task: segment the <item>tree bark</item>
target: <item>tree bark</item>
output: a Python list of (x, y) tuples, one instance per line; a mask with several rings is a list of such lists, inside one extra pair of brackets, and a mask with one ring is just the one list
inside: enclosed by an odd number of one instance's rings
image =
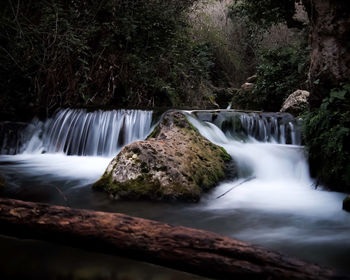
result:
[(217, 234), (206, 231), (171, 225), (116, 213), (108, 213), (85, 210), (7, 199), (0, 199), (0, 233), (25, 238), (41, 239), (58, 243), (100, 252), (124, 256), (189, 272), (200, 275), (222, 279), (318, 279), (347, 279), (336, 276), (333, 271), (300, 261)]
[(350, 82), (350, 6), (348, 0), (303, 0), (304, 5), (308, 13), (311, 27), (310, 40), (311, 38), (311, 63), (309, 73), (310, 91), (311, 89), (310, 102), (311, 107), (315, 108), (319, 107), (323, 99), (329, 95), (330, 89), (338, 87), (341, 82)]

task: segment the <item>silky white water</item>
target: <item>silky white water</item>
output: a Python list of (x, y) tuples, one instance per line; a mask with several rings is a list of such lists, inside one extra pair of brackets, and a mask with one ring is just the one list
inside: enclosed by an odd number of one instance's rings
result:
[[(44, 122), (35, 119), (20, 133), (19, 138), (20, 143), (16, 143), (16, 148), (10, 149), (6, 147), (2, 147), (3, 153), (9, 150), (15, 153), (22, 154), (61, 153), (61, 154), (91, 156), (107, 156), (112, 157), (116, 155), (123, 146), (137, 140), (143, 139), (150, 133), (152, 120), (152, 111), (130, 110), (121, 110), (86, 112), (86, 110), (78, 109), (64, 109), (56, 112), (54, 116)], [(6, 139), (3, 139), (3, 146), (7, 144)]]
[[(210, 209), (239, 209), (244, 208), (255, 209), (263, 211), (277, 211), (280, 213), (284, 212), (294, 214), (299, 213), (304, 215), (321, 217), (330, 216), (343, 213), (341, 209), (341, 202), (344, 197), (341, 193), (323, 191), (322, 188), (315, 190), (315, 181), (310, 177), (305, 152), (303, 146), (278, 144), (274, 141), (268, 142), (259, 142), (251, 137), (244, 142), (233, 139), (230, 134), (225, 134), (214, 124), (206, 122), (202, 122), (190, 115), (188, 115), (189, 120), (199, 131), (204, 136), (212, 142), (223, 147), (231, 155), (237, 166), (239, 178), (231, 182), (226, 182), (218, 186), (206, 199), (204, 207)], [(234, 188), (226, 194), (219, 198), (216, 198), (232, 188)], [(243, 181), (248, 178), (253, 178), (245, 182)]]
[[(7, 190), (10, 197), (105, 211), (119, 212), (174, 224), (206, 229), (264, 246), (302, 259), (327, 265), (349, 272), (347, 261), (350, 257), (350, 215), (341, 209), (345, 194), (325, 191), (322, 187), (315, 188), (315, 181), (310, 177), (304, 148), (299, 145), (301, 140), (298, 124), (288, 115), (266, 115), (254, 113), (249, 114), (227, 110), (219, 113), (187, 112), (188, 118), (201, 134), (212, 142), (225, 148), (234, 160), (238, 171), (238, 178), (223, 182), (203, 197), (200, 203), (193, 205), (164, 203), (113, 201), (105, 194), (91, 191), (91, 186), (103, 173), (109, 162), (122, 146), (137, 139), (145, 138), (151, 130), (151, 113), (140, 111), (119, 115), (115, 112), (101, 113), (91, 113), (66, 110), (60, 112), (53, 118), (43, 123), (34, 121), (27, 129), (31, 137), (21, 137), (23, 145), (19, 145), (21, 154), (13, 155), (0, 155), (0, 172), (9, 183)], [(108, 140), (111, 135), (120, 142), (112, 146)], [(105, 143), (95, 150), (94, 144)], [(116, 115), (122, 121), (117, 125)], [(78, 143), (79, 149), (72, 143)]]

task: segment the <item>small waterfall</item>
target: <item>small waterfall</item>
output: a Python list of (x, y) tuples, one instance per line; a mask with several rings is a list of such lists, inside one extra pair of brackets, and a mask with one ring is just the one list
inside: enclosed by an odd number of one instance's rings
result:
[[(34, 154), (47, 153), (61, 153), (70, 155), (109, 156), (114, 156), (123, 146), (134, 141), (145, 138), (150, 132), (152, 120), (152, 111), (130, 110), (97, 111), (93, 112), (87, 112), (81, 109), (64, 109), (58, 111), (54, 116), (44, 122), (34, 119), (25, 129), (21, 131), (21, 144), (16, 143), (16, 149), (11, 151), (11, 154), (18, 153)], [(25, 136), (26, 141), (22, 141)]]
[[(258, 180), (269, 182), (277, 181), (282, 182), (281, 186), (285, 185), (291, 182), (299, 182), (303, 185), (311, 185), (312, 181), (309, 175), (308, 166), (302, 146), (299, 146), (300, 140), (300, 133), (297, 124), (290, 115), (264, 115), (260, 116), (255, 113), (238, 113), (230, 114), (226, 113), (220, 116), (217, 115), (209, 121), (203, 121), (198, 118), (198, 112), (191, 112), (187, 116), (190, 121), (199, 131), (202, 135), (212, 142), (225, 148), (237, 164), (239, 175), (242, 178), (252, 176)], [(210, 117), (207, 111), (204, 116), (200, 114), (200, 118), (208, 120)], [(242, 135), (245, 135), (246, 139), (241, 139)], [(230, 125), (225, 125), (228, 120)]]
[(293, 118), (290, 114), (282, 113), (261, 113), (253, 112), (249, 113), (232, 110), (217, 110), (215, 111), (191, 111), (190, 113), (196, 117), (201, 121), (215, 124), (219, 128), (223, 131), (225, 135), (230, 136), (235, 139), (245, 141), (249, 138), (252, 138), (261, 142), (268, 142), (286, 144), (301, 145), (301, 135), (298, 121)]

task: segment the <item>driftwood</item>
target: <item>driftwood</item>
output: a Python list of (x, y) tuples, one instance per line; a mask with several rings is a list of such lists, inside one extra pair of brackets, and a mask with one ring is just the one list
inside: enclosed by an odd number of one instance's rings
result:
[(128, 257), (181, 270), (200, 275), (222, 279), (318, 279), (347, 279), (343, 277), (337, 277), (332, 270), (326, 269), (294, 259), (217, 234), (206, 231), (171, 225), (149, 220), (127, 216), (122, 214), (91, 211), (8, 199), (0, 199), (0, 233), (25, 238), (40, 239), (95, 251)]

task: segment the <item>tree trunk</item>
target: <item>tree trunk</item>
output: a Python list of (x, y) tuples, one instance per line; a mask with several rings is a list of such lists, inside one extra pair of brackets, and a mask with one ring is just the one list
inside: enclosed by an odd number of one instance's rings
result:
[(19, 237), (41, 239), (91, 250), (128, 257), (206, 276), (221, 279), (315, 279), (347, 279), (336, 277), (332, 270), (324, 269), (312, 264), (308, 264), (279, 254), (210, 232), (183, 227), (177, 227), (149, 220), (127, 216), (122, 214), (97, 212), (8, 199), (0, 199), (0, 233)]
[(327, 97), (331, 89), (339, 86), (340, 83), (350, 81), (350, 7), (349, 0), (302, 0), (307, 10), (311, 26), (311, 62), (309, 74), (310, 88), (311, 89), (310, 102), (311, 107), (316, 108), (321, 104), (323, 98)]

